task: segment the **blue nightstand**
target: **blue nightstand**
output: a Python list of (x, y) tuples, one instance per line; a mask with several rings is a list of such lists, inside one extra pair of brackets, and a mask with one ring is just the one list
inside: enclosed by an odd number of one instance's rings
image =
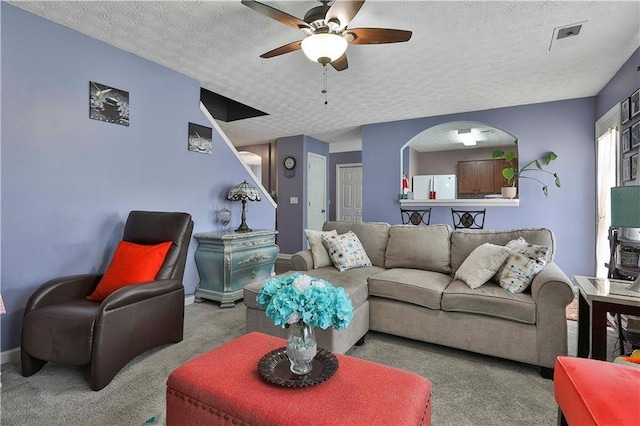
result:
[(242, 299), (244, 286), (255, 281), (265, 281), (270, 277), (280, 249), (275, 243), (275, 236), (278, 231), (272, 230), (257, 230), (249, 232), (236, 232), (231, 230), (219, 233), (198, 233), (194, 235), (199, 244), (195, 256), (196, 263), (200, 278), (195, 294), (195, 302), (201, 302), (205, 299), (219, 301), (222, 308), (235, 307), (235, 301)]

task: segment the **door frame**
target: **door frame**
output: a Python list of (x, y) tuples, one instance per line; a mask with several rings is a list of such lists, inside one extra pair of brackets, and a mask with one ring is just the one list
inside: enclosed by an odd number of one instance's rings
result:
[[(314, 157), (319, 160), (322, 160), (324, 165), (324, 183), (323, 188), (324, 194), (323, 201), (325, 213), (324, 222), (328, 221), (327, 197), (328, 199), (327, 188), (328, 170), (327, 163), (328, 157), (324, 155), (312, 152), (308, 152), (306, 161), (305, 186), (305, 193), (306, 195), (304, 199), (305, 205), (304, 207), (305, 211), (305, 228), (310, 229), (309, 226), (310, 209), (309, 208), (309, 176), (310, 158)], [(320, 229), (321, 231), (322, 227), (321, 225)], [(307, 237), (303, 237), (303, 241), (304, 239)], [(303, 232), (304, 235), (304, 229)]]
[(341, 219), (338, 216), (341, 208), (341, 204), (340, 181), (340, 169), (344, 168), (353, 167), (358, 167), (358, 166), (362, 168), (362, 162), (358, 163), (348, 163), (336, 164), (336, 200), (335, 207), (334, 216), (337, 221)]

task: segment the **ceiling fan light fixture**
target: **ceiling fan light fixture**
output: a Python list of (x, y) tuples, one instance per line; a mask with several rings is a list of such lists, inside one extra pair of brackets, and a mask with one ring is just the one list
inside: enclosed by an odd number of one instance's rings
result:
[(338, 35), (329, 33), (321, 33), (319, 34), (315, 34), (302, 40), (301, 47), (306, 56), (311, 60), (325, 65), (338, 59), (345, 53), (348, 43), (344, 38)]

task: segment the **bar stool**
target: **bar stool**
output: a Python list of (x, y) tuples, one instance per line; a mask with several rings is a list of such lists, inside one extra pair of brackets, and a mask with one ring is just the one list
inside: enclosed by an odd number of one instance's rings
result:
[(452, 209), (452, 215), (453, 219), (454, 229), (483, 229), (486, 209), (480, 210), (456, 210)]
[(402, 224), (406, 224), (419, 225), (423, 224), (428, 226), (430, 221), (431, 208), (425, 209), (401, 209)]

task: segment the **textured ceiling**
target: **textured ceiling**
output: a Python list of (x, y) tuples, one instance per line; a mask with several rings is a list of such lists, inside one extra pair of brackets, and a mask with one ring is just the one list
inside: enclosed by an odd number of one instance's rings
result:
[[(348, 49), (349, 68), (341, 72), (328, 68), (328, 105), (324, 105), (322, 66), (311, 62), (299, 51), (269, 59), (258, 58), (260, 54), (303, 37), (301, 32), (264, 16), (235, 1), (122, 2), (118, 1), (75, 2), (66, 1), (10, 2), (16, 6), (197, 79), (207, 89), (266, 112), (270, 115), (228, 123), (218, 122), (234, 145), (238, 146), (272, 141), (279, 137), (305, 134), (331, 143), (333, 152), (360, 148), (361, 125), (365, 124), (591, 96), (596, 95), (640, 44), (640, 2), (582, 2), (539, 2), (367, 1), (349, 27), (378, 27), (411, 30), (414, 37), (407, 43), (380, 45), (350, 45)], [(300, 18), (311, 8), (320, 4), (314, 1), (265, 1), (266, 4)], [(578, 23), (584, 22), (579, 36), (551, 42), (554, 29)]]

